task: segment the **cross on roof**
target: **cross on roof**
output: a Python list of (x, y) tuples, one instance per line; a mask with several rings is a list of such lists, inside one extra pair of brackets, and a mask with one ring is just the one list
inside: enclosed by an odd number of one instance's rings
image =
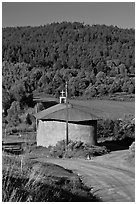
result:
[(60, 96), (64, 97), (65, 92), (62, 90), (61, 93), (62, 95)]

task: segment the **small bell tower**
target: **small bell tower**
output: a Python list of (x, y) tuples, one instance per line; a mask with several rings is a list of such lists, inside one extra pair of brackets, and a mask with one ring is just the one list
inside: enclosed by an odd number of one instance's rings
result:
[(64, 95), (65, 93), (66, 92), (62, 90), (61, 93), (60, 99), (60, 103), (66, 103), (66, 96)]

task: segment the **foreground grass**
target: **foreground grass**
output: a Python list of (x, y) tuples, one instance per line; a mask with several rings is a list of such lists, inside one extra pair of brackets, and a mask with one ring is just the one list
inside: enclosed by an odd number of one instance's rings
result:
[(45, 164), (38, 162), (25, 159), (21, 170), (21, 165), (19, 157), (9, 157), (3, 155), (3, 163), (2, 196), (2, 201), (5, 202), (42, 202), (46, 201), (51, 202), (61, 201), (68, 202), (87, 202), (85, 201), (95, 202), (100, 201), (90, 193), (90, 189), (84, 186), (78, 176), (70, 171), (56, 165), (47, 163)]

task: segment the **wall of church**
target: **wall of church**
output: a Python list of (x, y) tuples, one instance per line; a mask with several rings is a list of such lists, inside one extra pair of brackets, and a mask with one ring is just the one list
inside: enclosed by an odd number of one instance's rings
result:
[[(51, 145), (51, 146), (55, 146), (58, 141), (65, 140), (66, 136), (66, 124), (65, 122), (55, 121), (42, 121), (40, 120), (38, 125), (37, 134), (37, 146), (43, 146), (47, 147)], [(90, 125), (70, 123), (68, 124), (69, 140), (78, 141), (82, 141), (85, 143), (96, 144), (97, 140), (97, 121), (90, 121)]]

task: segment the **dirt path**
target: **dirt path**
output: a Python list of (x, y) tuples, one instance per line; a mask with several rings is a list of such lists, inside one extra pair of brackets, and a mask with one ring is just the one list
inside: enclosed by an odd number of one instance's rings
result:
[(124, 151), (118, 151), (110, 153), (110, 154), (94, 158), (90, 160), (78, 159), (54, 159), (40, 158), (37, 160), (44, 162), (50, 162), (64, 167), (65, 168), (70, 169), (79, 174), (82, 180), (87, 186), (91, 187), (91, 192), (95, 195), (99, 197), (105, 202), (134, 202), (135, 200), (135, 172), (134, 167), (129, 165), (125, 165), (125, 161), (124, 158), (127, 152), (127, 150), (122, 150)]

